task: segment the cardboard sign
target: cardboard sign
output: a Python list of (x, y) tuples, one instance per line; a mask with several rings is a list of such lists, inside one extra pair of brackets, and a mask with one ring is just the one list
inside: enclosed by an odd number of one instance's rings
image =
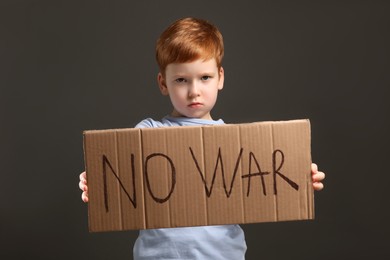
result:
[(314, 205), (311, 175), (310, 126), (309, 120), (293, 120), (291, 121), (269, 122), (191, 127), (190, 126), (137, 129), (92, 130), (84, 132), (84, 149), (89, 191), (89, 228), (91, 232), (122, 230), (248, 223), (312, 219), (314, 215)]

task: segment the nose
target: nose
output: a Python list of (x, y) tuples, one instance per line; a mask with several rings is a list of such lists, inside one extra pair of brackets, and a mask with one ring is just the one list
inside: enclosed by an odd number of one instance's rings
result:
[(189, 98), (193, 98), (199, 96), (200, 96), (200, 90), (199, 85), (195, 82), (194, 81), (190, 84), (188, 94)]

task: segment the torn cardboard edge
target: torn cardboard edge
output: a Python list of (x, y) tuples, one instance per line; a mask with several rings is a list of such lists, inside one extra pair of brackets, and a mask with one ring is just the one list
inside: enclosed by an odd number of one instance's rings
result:
[(310, 122), (306, 119), (285, 121), (199, 126), (164, 127), (160, 128), (134, 128), (84, 131), (84, 149), (89, 191), (89, 228), (90, 232), (177, 227), (268, 222), (314, 219), (314, 196), (311, 178)]

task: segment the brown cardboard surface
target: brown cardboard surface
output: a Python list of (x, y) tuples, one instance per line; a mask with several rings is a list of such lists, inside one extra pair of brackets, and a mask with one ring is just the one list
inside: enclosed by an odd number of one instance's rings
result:
[(310, 120), (292, 120), (290, 121), (266, 122), (189, 127), (166, 127), (162, 128), (94, 130), (84, 131), (84, 149), (89, 191), (89, 228), (90, 232), (208, 225), (235, 224), (310, 219), (314, 218), (314, 195), (311, 181)]

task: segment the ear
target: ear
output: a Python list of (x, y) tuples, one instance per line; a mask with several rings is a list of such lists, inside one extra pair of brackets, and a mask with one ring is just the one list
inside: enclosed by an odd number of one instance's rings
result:
[(222, 90), (224, 85), (224, 70), (222, 66), (219, 71), (219, 77), (218, 90)]
[(161, 72), (159, 72), (157, 78), (158, 83), (160, 91), (161, 91), (162, 95), (166, 95), (165, 96), (169, 95), (169, 94), (166, 84), (165, 80)]

